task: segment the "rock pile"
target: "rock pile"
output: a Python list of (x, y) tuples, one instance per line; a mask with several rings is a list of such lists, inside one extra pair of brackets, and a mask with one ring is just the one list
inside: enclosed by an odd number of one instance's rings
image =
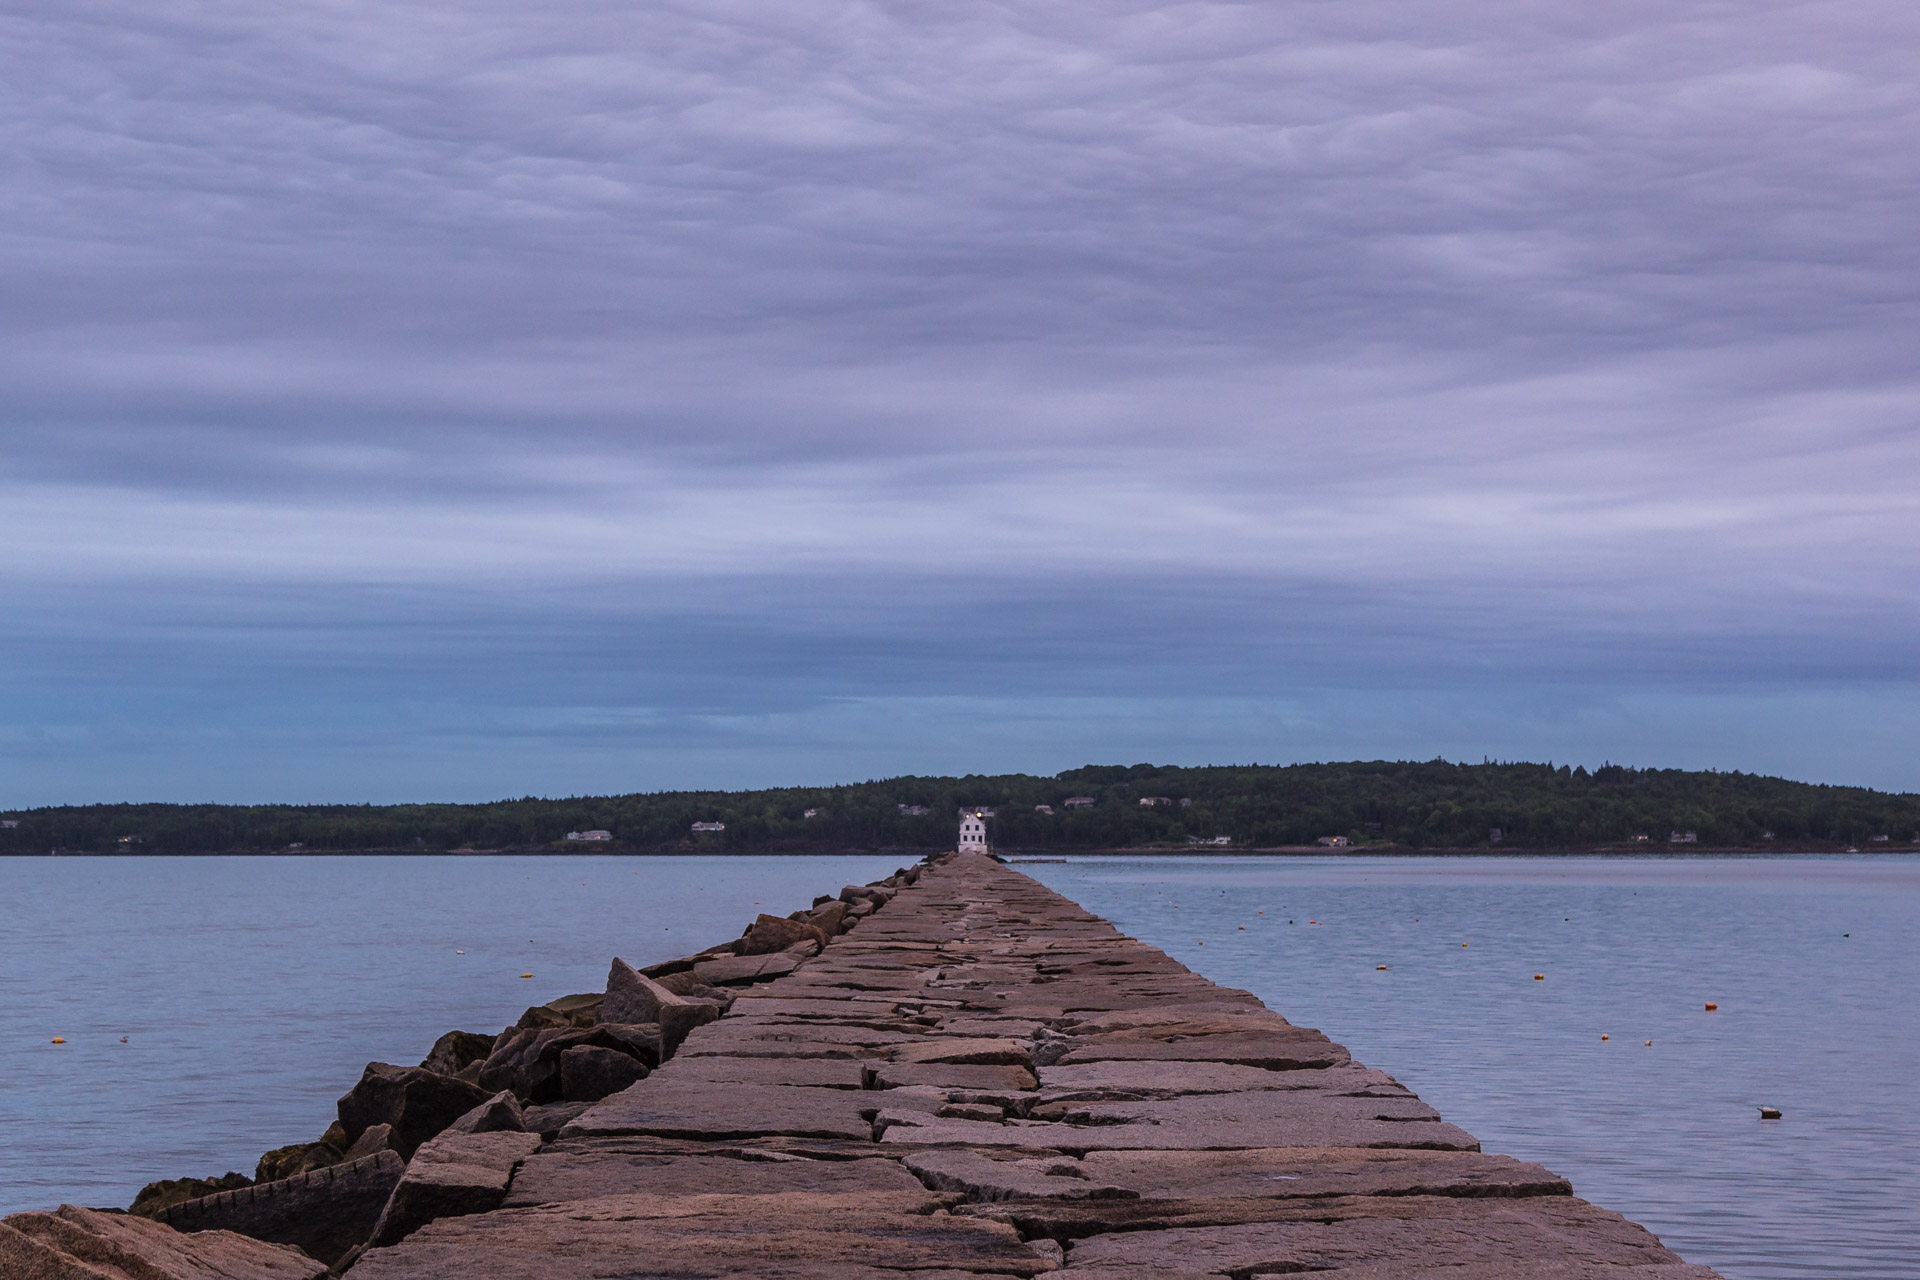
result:
[[(734, 941), (638, 970), (615, 957), (605, 992), (570, 995), (530, 1009), (497, 1036), (452, 1030), (439, 1038), (418, 1067), (370, 1062), (358, 1083), (338, 1100), (337, 1119), (319, 1139), (265, 1152), (253, 1176), (161, 1180), (144, 1188), (125, 1216), (65, 1206), (55, 1214), (14, 1215), (0, 1229), (0, 1275), (98, 1280), (102, 1274), (138, 1276), (145, 1280), (250, 1280), (258, 1276), (307, 1276), (350, 1268), (368, 1244), (392, 1245), (437, 1218), (486, 1212), (501, 1203), (516, 1164), (589, 1107), (649, 1077), (695, 1029), (719, 1019), (744, 987), (786, 976), (920, 873), (916, 867), (875, 886), (853, 886), (787, 918), (761, 915)], [(88, 1269), (104, 1259), (119, 1271)]]

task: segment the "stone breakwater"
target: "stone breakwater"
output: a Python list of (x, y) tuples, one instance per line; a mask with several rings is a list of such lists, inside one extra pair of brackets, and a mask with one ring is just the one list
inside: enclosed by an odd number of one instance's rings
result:
[(238, 1280), (349, 1271), (358, 1280), (783, 1277), (946, 1280), (1062, 1271), (1089, 1280), (1166, 1280), (1317, 1272), (1347, 1280), (1712, 1280), (1637, 1225), (1573, 1197), (1568, 1183), (1540, 1166), (1490, 1154), (1384, 1073), (1363, 1067), (1317, 1031), (1292, 1026), (1246, 993), (1216, 986), (1022, 875), (980, 855), (948, 855), (783, 919), (763, 915), (740, 940), (641, 972), (615, 961), (607, 992), (555, 1001), (495, 1038), (449, 1033), (419, 1069), (372, 1064), (318, 1153), (291, 1147), (269, 1156), (318, 1166), (150, 1210), (151, 1219), (68, 1208), (0, 1223), (0, 1276)]

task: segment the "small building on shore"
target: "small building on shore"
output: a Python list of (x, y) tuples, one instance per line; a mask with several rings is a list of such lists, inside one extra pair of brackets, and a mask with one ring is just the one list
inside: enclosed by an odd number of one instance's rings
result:
[(569, 841), (596, 842), (609, 842), (613, 838), (610, 831), (602, 829), (596, 829), (585, 831), (571, 831), (567, 833), (565, 839)]
[(1095, 798), (1088, 796), (1076, 796), (1067, 798), (1063, 802), (1063, 807), (1069, 809), (1078, 809), (1095, 807)]
[(987, 837), (985, 816), (978, 812), (970, 812), (961, 818), (959, 832), (958, 849), (963, 852), (987, 852), (989, 848)]
[(1347, 836), (1324, 836), (1317, 839), (1317, 844), (1327, 847), (1348, 847), (1351, 842)]
[(725, 823), (714, 821), (712, 822), (695, 822), (691, 824), (691, 831), (696, 834), (721, 832), (725, 830)]

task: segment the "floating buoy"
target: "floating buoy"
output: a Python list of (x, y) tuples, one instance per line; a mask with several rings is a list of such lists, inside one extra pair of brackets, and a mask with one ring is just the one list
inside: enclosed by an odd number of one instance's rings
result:
[(1606, 1033), (1602, 1033), (1600, 1037), (1601, 1041), (1608, 1041), (1611, 1037)]
[(120, 1042), (124, 1044), (128, 1042), (128, 1037), (120, 1037)]
[(1706, 1002), (1704, 1007), (1705, 1011), (1717, 1011), (1718, 1007), (1717, 1002), (1710, 1001)]
[(522, 979), (531, 979), (534, 975), (530, 973), (523, 973), (521, 976)]
[(1199, 941), (1198, 940), (1197, 945), (1202, 946), (1204, 946), (1204, 941)]
[(1782, 1118), (1782, 1111), (1778, 1108), (1767, 1106), (1761, 1106), (1759, 1109), (1762, 1120), (1772, 1120)]
[(51, 1044), (60, 1045), (66, 1043), (63, 1037), (52, 1037)]
[(1245, 926), (1238, 926), (1238, 931), (1245, 931)]
[(1533, 976), (1535, 981), (1544, 981), (1544, 973), (1537, 973)]
[(1261, 911), (1257, 911), (1257, 915), (1264, 915), (1264, 910), (1259, 910)]
[(1375, 966), (1377, 971), (1384, 971), (1388, 969), (1388, 965), (1383, 964)]
[(1645, 1046), (1651, 1047), (1654, 1042), (1650, 1039), (1644, 1042)]
[(465, 955), (464, 950), (456, 949), (456, 955)]
[(1463, 942), (1462, 945), (1463, 948), (1467, 948), (1470, 944)]

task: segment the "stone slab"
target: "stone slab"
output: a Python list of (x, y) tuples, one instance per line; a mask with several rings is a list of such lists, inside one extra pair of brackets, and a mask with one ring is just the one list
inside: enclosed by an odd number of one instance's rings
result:
[(223, 1229), (187, 1234), (143, 1218), (64, 1205), (55, 1211), (18, 1213), (0, 1220), (0, 1275), (10, 1280), (319, 1280), (328, 1275), (328, 1266), (288, 1246), (259, 1241)]
[(753, 1276), (774, 1280), (802, 1277), (837, 1280), (870, 1272), (898, 1278), (907, 1271), (924, 1280), (928, 1272), (1030, 1277), (1055, 1265), (1030, 1249), (1005, 1224), (935, 1212), (951, 1202), (923, 1190), (919, 1192), (752, 1195), (618, 1195), (435, 1222), (396, 1247), (368, 1252), (354, 1269), (355, 1280), (636, 1280), (654, 1277), (695, 1280)]
[(1569, 1196), (1512, 1201), (1411, 1197), (1298, 1209), (1296, 1220), (1171, 1230), (1135, 1230), (1083, 1239), (1072, 1246), (1069, 1273), (1100, 1265), (1134, 1269), (1149, 1267), (1203, 1274), (1243, 1276), (1299, 1272), (1389, 1280), (1453, 1272), (1465, 1280), (1521, 1280), (1553, 1274), (1542, 1263), (1558, 1265), (1568, 1277), (1587, 1273), (1574, 1268), (1615, 1267), (1643, 1276), (1643, 1268), (1683, 1263), (1642, 1227)]
[(774, 1152), (735, 1151), (732, 1155), (631, 1153), (606, 1150), (597, 1144), (566, 1142), (525, 1162), (516, 1173), (505, 1206), (510, 1208), (588, 1199), (611, 1194), (645, 1193), (656, 1195), (875, 1192), (923, 1190), (925, 1186), (897, 1161), (875, 1157), (860, 1159), (814, 1159)]
[(872, 1128), (865, 1115), (878, 1105), (858, 1092), (837, 1089), (671, 1080), (663, 1076), (647, 1080), (593, 1107), (562, 1130), (562, 1138), (633, 1134), (723, 1140), (767, 1136), (822, 1138), (871, 1138)]

